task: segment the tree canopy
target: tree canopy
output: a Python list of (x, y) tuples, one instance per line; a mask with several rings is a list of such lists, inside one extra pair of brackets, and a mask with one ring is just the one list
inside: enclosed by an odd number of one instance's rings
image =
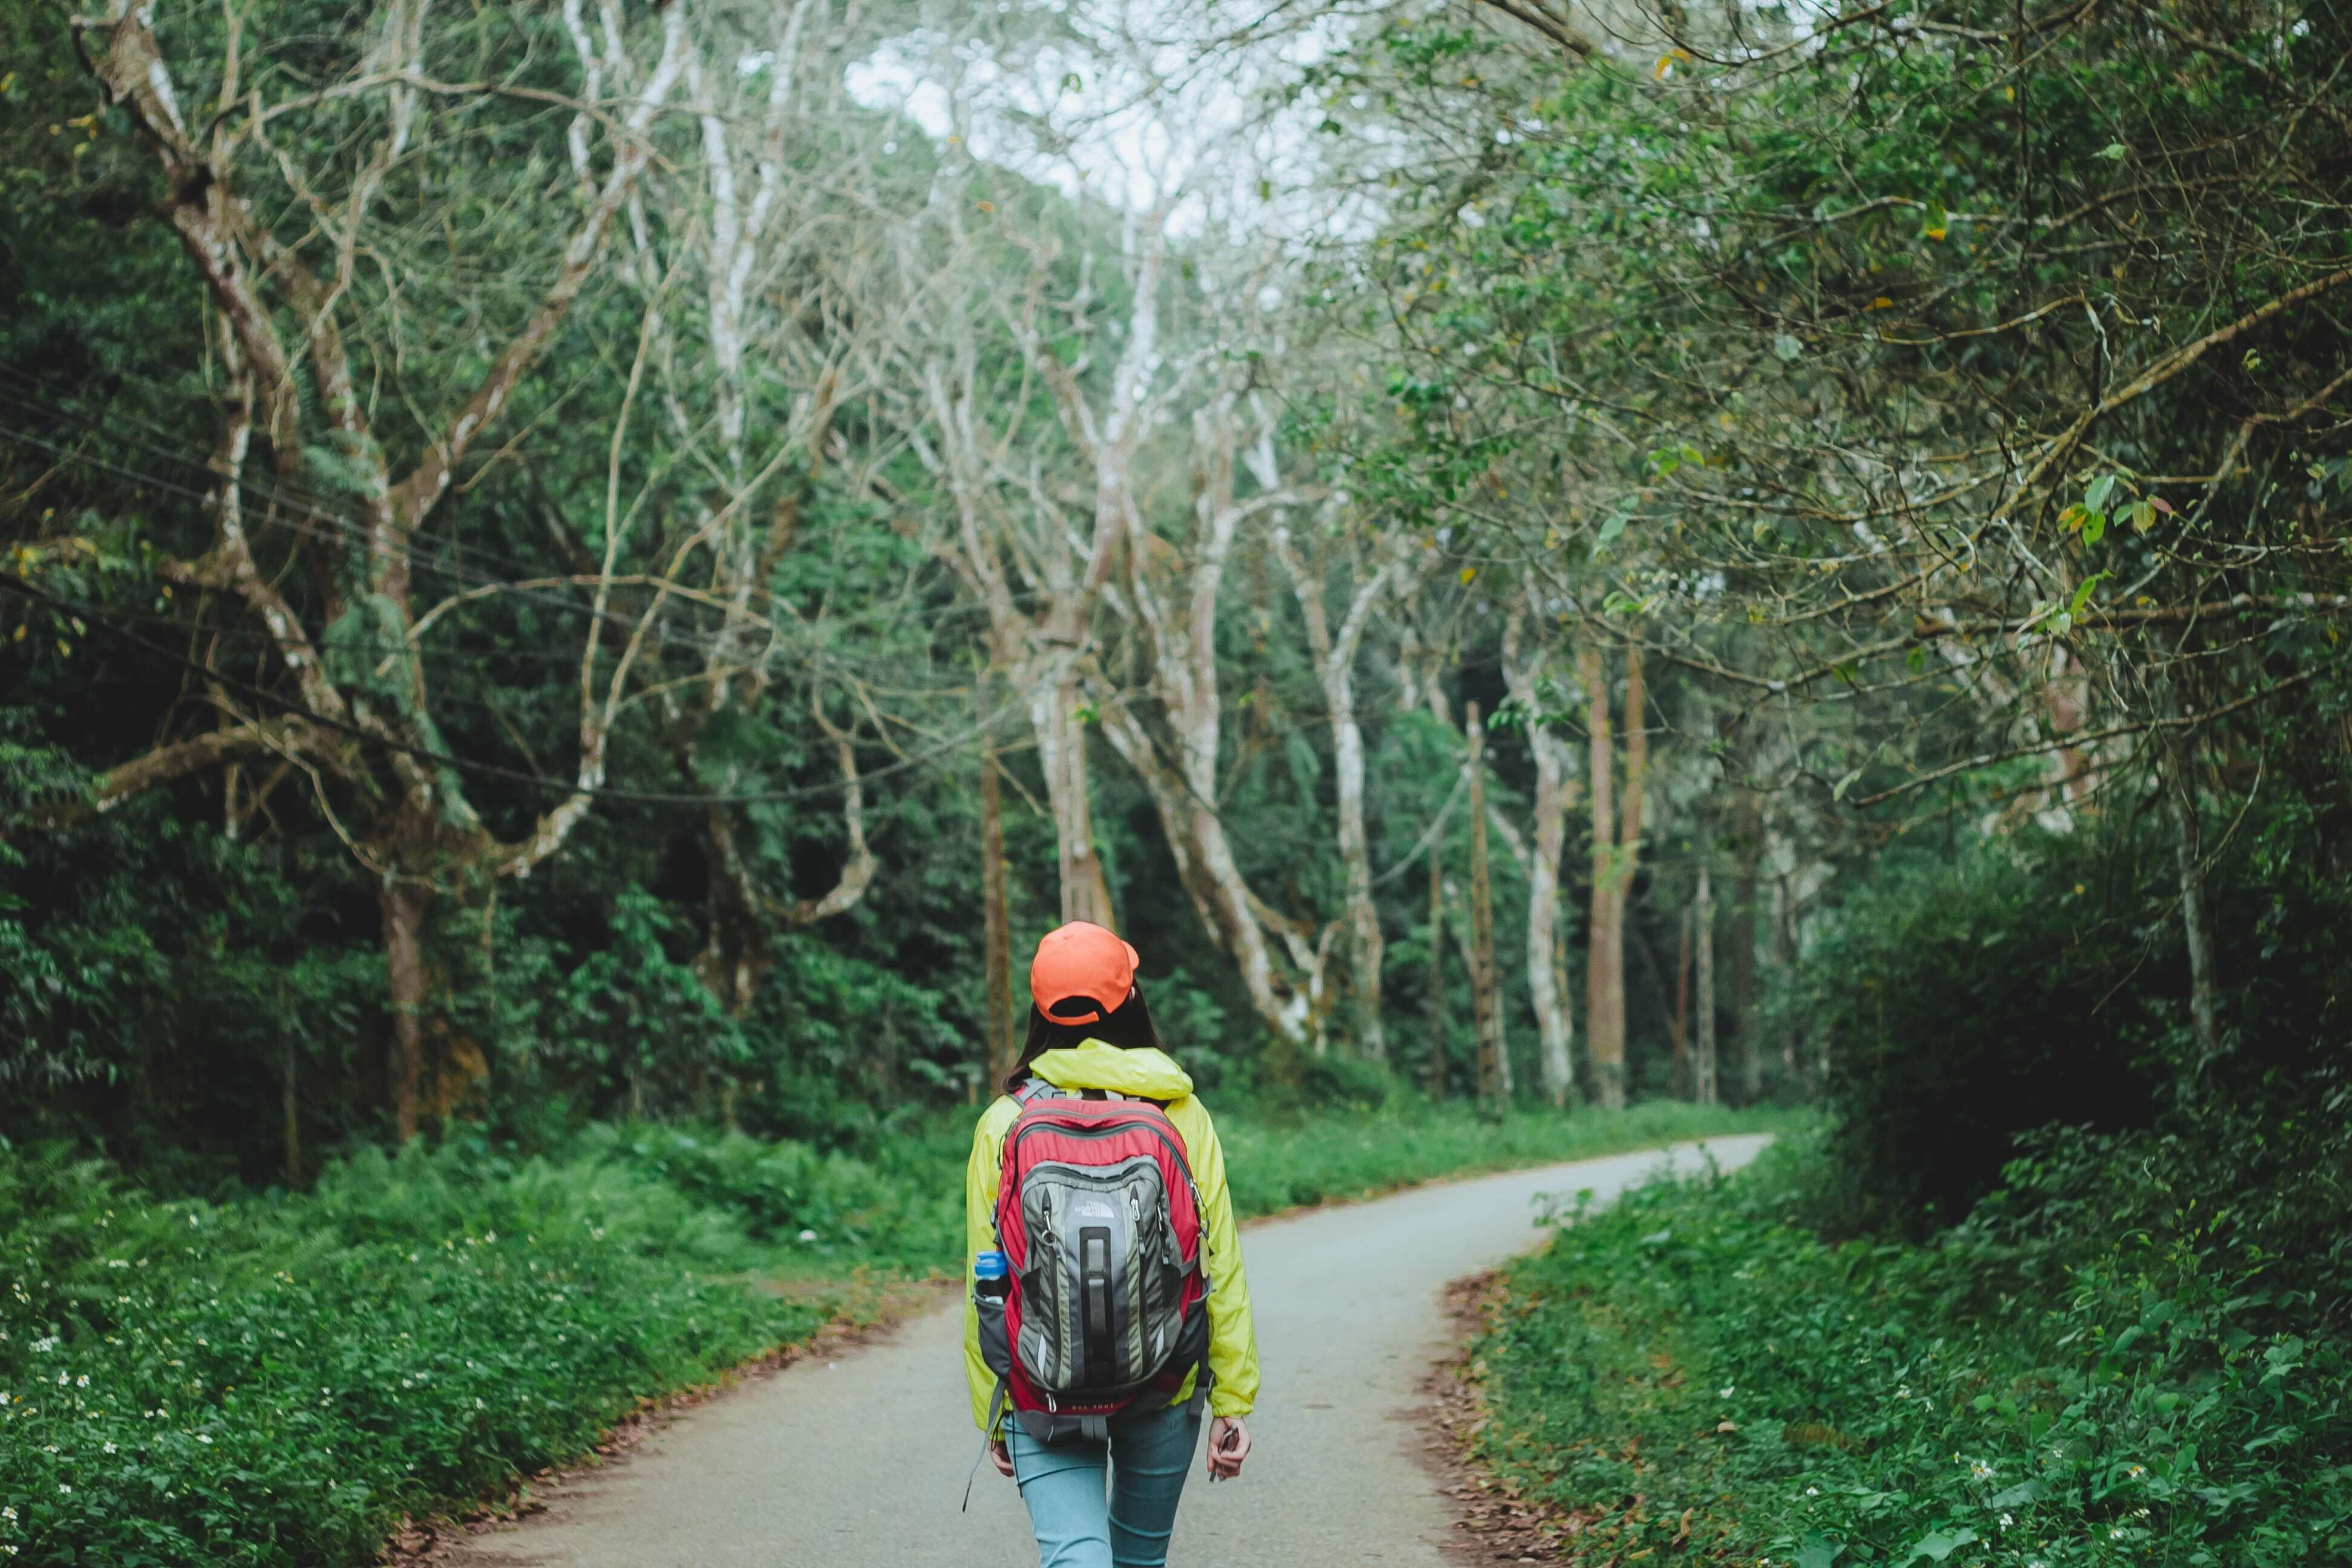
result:
[(1904, 1), (1837, 9), (1485, 4), (1034, 8), (583, 0), (536, 5), (113, 3), (87, 16), (45, 2), (1, 19), (1, 631), (0, 1078), (26, 1122), (300, 1178), (303, 1147), (472, 1115), (680, 1113), (825, 1135), (991, 1081), (986, 846), (1002, 840), (1013, 953), (1064, 918), (1103, 920), (1138, 942), (1163, 1032), (1203, 1080), (1348, 1088), (1393, 1078), (1549, 1102), (1806, 1093), (1837, 1068), (1796, 973), (1870, 871), (1958, 863), (2034, 832), (2129, 847), (2095, 920), (2052, 919), (2048, 940), (2179, 955), (2183, 1027), (2165, 1069), (2193, 1089), (2243, 1042), (2223, 892), (2261, 866), (2344, 872), (2347, 201), (2347, 23), (2330, 7)]

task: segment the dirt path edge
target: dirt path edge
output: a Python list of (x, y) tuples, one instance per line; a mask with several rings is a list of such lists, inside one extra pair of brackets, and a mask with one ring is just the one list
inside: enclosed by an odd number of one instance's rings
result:
[(1421, 1412), (1425, 1437), (1419, 1455), (1456, 1511), (1453, 1532), (1442, 1544), (1446, 1556), (1459, 1564), (1522, 1563), (1574, 1563), (1574, 1539), (1584, 1522), (1570, 1511), (1519, 1495), (1515, 1486), (1496, 1477), (1475, 1456), (1472, 1445), (1490, 1417), (1484, 1395), (1483, 1369), (1475, 1359), (1475, 1342), (1490, 1329), (1504, 1297), (1504, 1269), (1493, 1268), (1452, 1282), (1444, 1290), (1446, 1315), (1453, 1327), (1451, 1351), (1432, 1367), (1423, 1385), (1429, 1400)]

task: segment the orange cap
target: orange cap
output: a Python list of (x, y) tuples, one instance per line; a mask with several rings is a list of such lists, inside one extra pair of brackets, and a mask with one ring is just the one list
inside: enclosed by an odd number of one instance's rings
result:
[[(1072, 921), (1046, 934), (1040, 942), (1032, 963), (1030, 981), (1033, 999), (1040, 1012), (1057, 1023), (1092, 1024), (1124, 1003), (1132, 988), (1140, 956), (1132, 946), (1104, 927), (1087, 921)], [(1101, 1010), (1081, 1016), (1054, 1011), (1055, 1005), (1076, 998), (1091, 999)]]

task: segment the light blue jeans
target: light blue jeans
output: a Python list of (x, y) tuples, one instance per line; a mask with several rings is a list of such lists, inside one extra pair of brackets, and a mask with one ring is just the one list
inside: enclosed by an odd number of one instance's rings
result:
[(1178, 1406), (1114, 1418), (1108, 1442), (1072, 1438), (1048, 1445), (1034, 1440), (1015, 1420), (1008, 1420), (1008, 1447), (1040, 1551), (1040, 1568), (1164, 1568), (1176, 1512), (1202, 1421), (1198, 1410)]

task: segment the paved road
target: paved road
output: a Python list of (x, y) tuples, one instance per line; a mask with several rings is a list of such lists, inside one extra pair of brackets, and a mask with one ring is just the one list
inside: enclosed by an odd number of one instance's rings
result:
[[(1452, 1516), (1418, 1456), (1421, 1436), (1410, 1421), (1427, 1367), (1444, 1350), (1444, 1285), (1535, 1245), (1533, 1199), (1543, 1194), (1614, 1193), (1671, 1158), (1687, 1168), (1706, 1156), (1687, 1146), (1412, 1190), (1375, 1203), (1314, 1211), (1246, 1228), (1244, 1249), (1256, 1310), (1265, 1374), (1252, 1460), (1242, 1480), (1210, 1487), (1196, 1468), (1178, 1525), (1171, 1568), (1299, 1568), (1325, 1564), (1440, 1568)], [(457, 1560), (463, 1568), (518, 1563), (572, 1568), (1034, 1568), (1036, 1553), (1014, 1486), (983, 1468), (968, 1515), (957, 1512), (966, 1473), (978, 1451), (958, 1366), (959, 1313), (939, 1310), (831, 1363), (805, 1363), (697, 1410), (623, 1464), (558, 1492), (547, 1512), (511, 1531), (482, 1537)], [(1727, 1167), (1746, 1163), (1766, 1141), (1751, 1135), (1702, 1146)]]

